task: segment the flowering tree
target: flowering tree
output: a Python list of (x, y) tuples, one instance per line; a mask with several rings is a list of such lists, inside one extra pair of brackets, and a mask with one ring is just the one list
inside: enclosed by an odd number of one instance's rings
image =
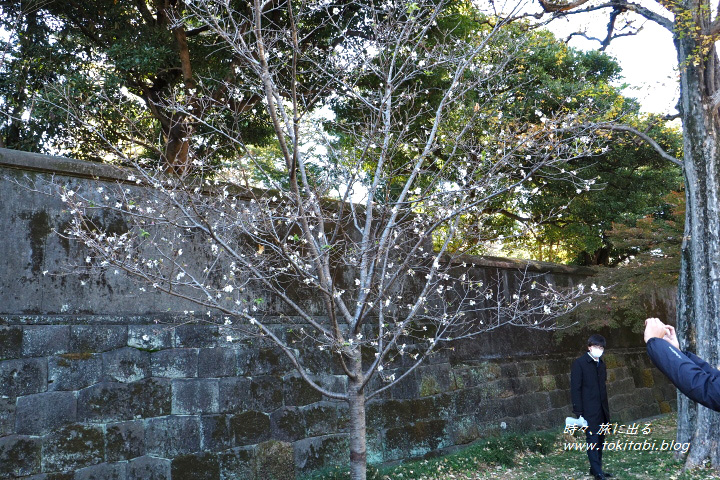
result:
[[(468, 3), (399, 0), (376, 6), (346, 1), (342, 6), (313, 2), (255, 2), (238, 8), (219, 0), (188, 1), (189, 16), (173, 20), (206, 29), (224, 41), (214, 47), (231, 52), (242, 79), (223, 86), (239, 100), (259, 95), (276, 134), (273, 143), (263, 146), (248, 144), (241, 134), (245, 112), (217, 109), (211, 95), (203, 95), (202, 82), (178, 90), (170, 107), (204, 128), (187, 132), (192, 170), (182, 177), (168, 172), (151, 159), (139, 159), (126, 181), (146, 188), (119, 185), (114, 191), (61, 190), (74, 218), (67, 233), (90, 249), (83, 268), (94, 271), (112, 266), (151, 287), (220, 313), (232, 335), (259, 335), (278, 346), (306, 382), (328, 398), (346, 401), (349, 407), (349, 439), (352, 479), (366, 478), (365, 402), (401, 381), (427, 357), (449, 342), (508, 324), (544, 328), (586, 298), (582, 288), (564, 292), (526, 272), (519, 272), (514, 286), (479, 282), (460, 253), (449, 249), (463, 217), (476, 214), (497, 197), (513, 190), (529, 198), (534, 192), (522, 186), (540, 169), (581, 187), (589, 184), (567, 165), (599, 151), (583, 110), (529, 124), (502, 122), (502, 111), (488, 110), (499, 90), (507, 93), (507, 59), (524, 51), (521, 36), (504, 36), (501, 22), (478, 15)], [(347, 378), (347, 388), (332, 390), (304, 363), (304, 348), (339, 363)], [(346, 32), (325, 55), (304, 41), (312, 29), (327, 27)], [(120, 212), (132, 226), (126, 231), (111, 231), (95, 220), (104, 208)], [(217, 142), (225, 142), (240, 152), (236, 161), (218, 166), (210, 153)], [(478, 135), (475, 126), (490, 119), (501, 126), (496, 136)], [(270, 319), (283, 315), (298, 344), (270, 324)], [(336, 22), (352, 17), (353, 29)], [(339, 9), (356, 9), (359, 19)], [(139, 135), (143, 130), (130, 127), (128, 135)]]

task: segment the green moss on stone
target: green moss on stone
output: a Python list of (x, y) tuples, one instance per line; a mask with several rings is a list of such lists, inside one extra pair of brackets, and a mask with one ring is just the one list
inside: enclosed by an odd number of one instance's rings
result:
[(257, 470), (263, 480), (283, 480), (295, 478), (295, 470), (292, 444), (278, 441), (268, 441), (257, 446)]
[(73, 353), (61, 354), (60, 357), (65, 359), (72, 360), (88, 360), (92, 358), (92, 354), (90, 353), (84, 352), (80, 352), (78, 353)]
[(0, 478), (14, 478), (17, 476), (29, 475), (40, 472), (40, 460), (41, 444), (38, 439), (26, 438), (21, 437), (19, 438), (5, 437), (0, 444)]
[(608, 369), (612, 369), (617, 368), (623, 366), (622, 362), (621, 361), (617, 355), (610, 353), (603, 355), (603, 360), (604, 360)]
[(642, 386), (645, 387), (650, 387), (654, 386), (654, 379), (652, 374), (652, 370), (648, 369), (644, 369), (642, 372)]
[(468, 444), (478, 439), (482, 435), (476, 419), (470, 415), (459, 419), (455, 423), (455, 443), (460, 444)]
[(254, 411), (248, 411), (230, 417), (229, 421), (229, 425), (238, 445), (247, 445), (256, 443), (268, 439), (270, 430), (270, 419), (265, 413)]
[(423, 375), (421, 380), (420, 391), (420, 397), (426, 397), (436, 395), (442, 391), (438, 382), (433, 376), (427, 375)]
[(550, 369), (546, 361), (538, 361), (535, 365), (535, 371), (537, 375), (542, 376), (547, 375), (550, 373)]
[(456, 372), (452, 372), (452, 382), (451, 389), (454, 390), (461, 390), (465, 388), (465, 382), (462, 376), (460, 375)]
[(182, 455), (174, 458), (171, 465), (171, 475), (173, 480), (217, 480), (220, 476), (220, 468), (218, 459), (215, 454), (207, 453), (196, 453), (198, 454)]
[(499, 364), (488, 362), (484, 362), (472, 370), (473, 375), (475, 379), (484, 382), (493, 380), (497, 379), (501, 377), (501, 368)]
[(0, 327), (0, 360), (14, 358), (18, 358), (21, 356), (22, 348), (22, 331), (21, 327), (14, 326), (12, 327)]
[(555, 377), (552, 375), (546, 375), (541, 378), (541, 386), (542, 390), (547, 391), (551, 391), (556, 389), (557, 387)]
[(55, 432), (46, 439), (43, 448), (43, 468), (48, 470), (65, 472), (75, 468), (99, 463), (105, 458), (105, 439), (101, 428), (75, 424), (63, 428)]

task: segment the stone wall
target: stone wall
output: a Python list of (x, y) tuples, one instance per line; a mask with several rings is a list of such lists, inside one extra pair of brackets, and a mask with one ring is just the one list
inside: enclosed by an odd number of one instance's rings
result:
[[(111, 271), (99, 278), (84, 279), (58, 274), (82, 254), (82, 249), (58, 235), (67, 217), (59, 200), (36, 191), (51, 177), (69, 184), (114, 182), (125, 177), (111, 167), (0, 149), (0, 255), (8, 267), (0, 272), (0, 478), (65, 479), (291, 479), (321, 467), (347, 460), (346, 405), (325, 399), (305, 385), (273, 347), (256, 340), (229, 339), (223, 328), (183, 313), (193, 307), (151, 292), (142, 293)], [(447, 451), (493, 433), (558, 428), (569, 413), (569, 363), (581, 353), (587, 333), (567, 336), (559, 343), (551, 333), (504, 327), (440, 353), (405, 381), (368, 404), (369, 461), (385, 463)], [(610, 403), (613, 420), (625, 422), (674, 409), (675, 389), (649, 364), (638, 333), (607, 331)], [(536, 264), (532, 267), (565, 284), (584, 279), (588, 270)], [(517, 261), (477, 258), (472, 262), (490, 278), (518, 269)], [(345, 378), (332, 366), (322, 367), (318, 379), (341, 389)], [(672, 303), (657, 297), (655, 307), (672, 309)], [(286, 325), (277, 321), (278, 335), (292, 335)]]

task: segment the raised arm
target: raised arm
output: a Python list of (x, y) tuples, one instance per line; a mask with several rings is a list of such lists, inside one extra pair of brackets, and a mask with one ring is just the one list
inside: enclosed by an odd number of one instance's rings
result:
[(653, 364), (664, 373), (675, 386), (685, 395), (692, 400), (716, 411), (720, 411), (720, 371), (712, 367), (694, 354), (685, 354), (665, 340), (660, 338), (652, 337), (647, 340), (647, 351)]

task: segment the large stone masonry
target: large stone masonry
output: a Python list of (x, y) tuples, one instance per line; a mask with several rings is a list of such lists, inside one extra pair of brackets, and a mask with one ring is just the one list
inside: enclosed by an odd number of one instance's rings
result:
[[(306, 386), (271, 348), (246, 344), (227, 344), (212, 325), (115, 325), (115, 318), (63, 317), (62, 321), (94, 323), (63, 325), (20, 324), (0, 327), (0, 479), (40, 474), (73, 473), (69, 478), (107, 478), (267, 478), (266, 470), (298, 473), (311, 471), (333, 462), (342, 462), (347, 452), (345, 437), (346, 409), (343, 403), (328, 401)], [(368, 420), (369, 459), (376, 463), (392, 462), (462, 445), (503, 430), (526, 431), (558, 427), (569, 412), (569, 364), (572, 358), (561, 354), (493, 358), (459, 363), (448, 354), (419, 369), (415, 376), (369, 406)], [(672, 410), (675, 390), (649, 365), (642, 348), (607, 349), (612, 420), (627, 421)], [(41, 317), (5, 317), (5, 323), (40, 321)], [(326, 374), (321, 381), (343, 384), (343, 376)]]
[[(81, 284), (76, 277), (52, 274), (79, 257), (81, 249), (56, 235), (66, 218), (59, 200), (27, 189), (27, 179), (103, 183), (123, 178), (107, 166), (0, 150), (0, 254), (10, 267), (0, 271), (0, 479), (26, 478), (35, 480), (146, 479), (292, 479), (327, 465), (347, 461), (347, 408), (343, 403), (326, 400), (307, 386), (272, 346), (257, 340), (236, 340), (220, 327), (183, 311), (193, 308), (152, 293), (142, 293), (113, 274)], [(550, 333), (507, 328), (494, 331), (434, 356), (405, 381), (368, 404), (368, 455), (372, 463), (387, 463), (448, 451), (494, 433), (558, 428), (570, 412), (569, 371), (571, 361), (581, 353), (586, 333), (567, 336), (560, 342)], [(606, 355), (612, 419), (623, 423), (674, 409), (675, 391), (649, 363), (638, 334), (612, 330)], [(318, 381), (337, 390), (344, 388), (345, 379), (336, 365), (320, 365), (308, 350), (305, 360), (317, 363)], [(588, 271), (547, 265), (537, 267), (561, 284), (584, 279)], [(508, 260), (478, 258), (474, 263), (489, 276), (514, 271), (520, 265)], [(277, 320), (277, 335), (293, 335), (288, 326)], [(672, 301), (658, 308), (672, 308)]]

